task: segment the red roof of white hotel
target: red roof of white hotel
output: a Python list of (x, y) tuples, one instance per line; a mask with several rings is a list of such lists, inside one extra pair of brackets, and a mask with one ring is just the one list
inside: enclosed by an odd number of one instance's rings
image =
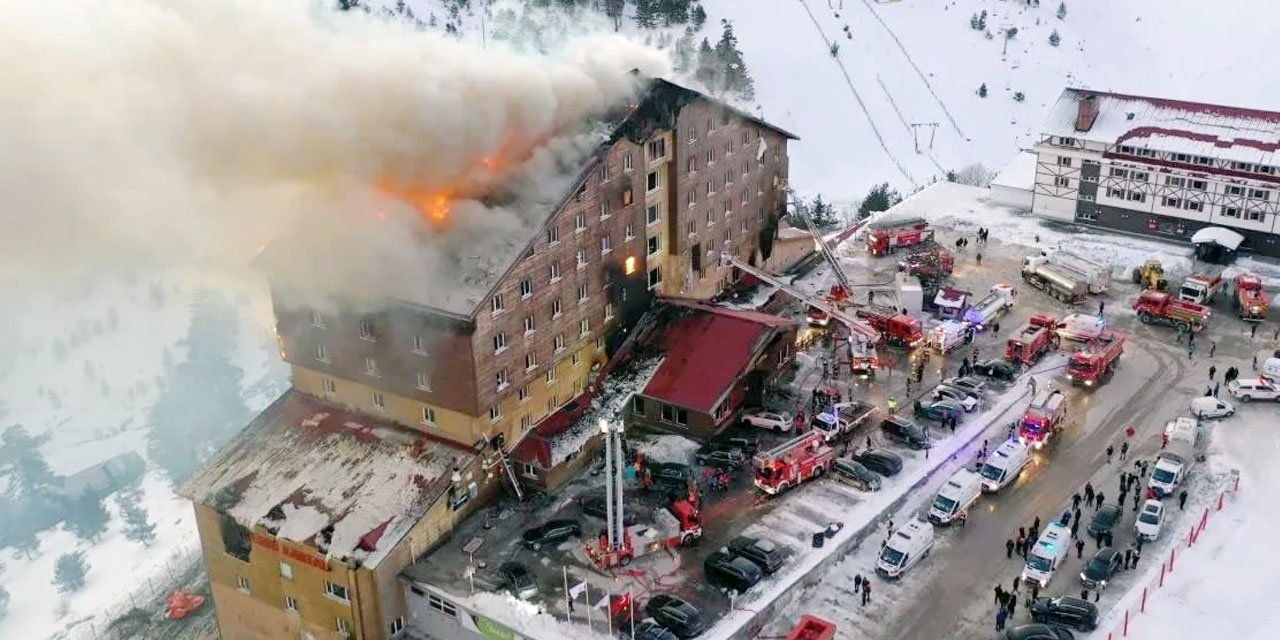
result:
[[(1063, 92), (1046, 119), (1043, 133), (1056, 136), (1078, 138), (1116, 144), (1272, 166), (1280, 165), (1276, 152), (1280, 147), (1280, 112), (1260, 110), (1069, 88)], [(1082, 132), (1075, 129), (1080, 100), (1087, 95), (1096, 96), (1098, 115), (1089, 131)]]

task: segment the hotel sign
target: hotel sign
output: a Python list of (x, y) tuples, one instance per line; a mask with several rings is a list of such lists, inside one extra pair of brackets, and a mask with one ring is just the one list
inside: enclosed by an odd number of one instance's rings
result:
[(328, 558), (297, 549), (288, 546), (282, 547), (277, 539), (271, 536), (260, 533), (254, 532), (251, 537), (254, 544), (279, 553), (289, 558), (324, 571), (329, 571)]

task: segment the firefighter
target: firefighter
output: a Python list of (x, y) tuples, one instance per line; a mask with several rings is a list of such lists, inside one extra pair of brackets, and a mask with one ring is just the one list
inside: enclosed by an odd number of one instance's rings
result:
[(890, 413), (896, 413), (898, 403), (895, 397), (889, 396), (886, 401), (887, 406)]

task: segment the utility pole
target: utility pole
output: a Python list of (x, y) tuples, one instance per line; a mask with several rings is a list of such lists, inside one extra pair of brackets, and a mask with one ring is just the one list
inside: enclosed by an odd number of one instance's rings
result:
[(913, 133), (913, 140), (915, 144), (915, 150), (917, 154), (921, 153), (918, 137), (918, 132), (920, 127), (930, 127), (929, 150), (932, 151), (937, 128), (940, 124), (937, 122), (930, 122), (926, 123), (910, 123)]

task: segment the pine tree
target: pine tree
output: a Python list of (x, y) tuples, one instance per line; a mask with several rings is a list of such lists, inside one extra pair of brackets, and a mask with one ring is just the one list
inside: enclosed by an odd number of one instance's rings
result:
[(404, 16), (406, 12), (407, 7), (404, 0), (397, 0), (394, 6), (394, 10), (396, 14), (400, 16)]
[(1049, 37), (1049, 42), (1052, 46), (1057, 47), (1060, 43), (1060, 36), (1056, 29), (1054, 29)]
[(715, 51), (710, 44), (709, 39), (704, 37), (697, 50), (697, 68), (693, 76), (702, 84), (710, 90), (714, 90), (719, 85), (720, 71), (719, 63)]
[(88, 568), (83, 552), (65, 553), (58, 557), (55, 566), (54, 583), (59, 593), (67, 593), (76, 591), (85, 586)]
[(86, 492), (72, 502), (66, 516), (66, 527), (79, 538), (88, 541), (97, 541), (105, 531), (110, 517), (103, 504), (102, 497), (93, 492)]
[(45, 460), (39, 448), (49, 440), (48, 434), (37, 437), (31, 436), (22, 425), (15, 424), (6, 429), (0, 436), (0, 476), (7, 476), (11, 484), (10, 492), (23, 499), (39, 499), (47, 497), (60, 484), (58, 479)]
[(1019, 91), (1014, 93), (1013, 99), (1018, 102), (1021, 102), (1025, 100), (1025, 96), (1024, 93)]
[(978, 91), (978, 95), (982, 98), (987, 97), (988, 91), (985, 83), (982, 83)]
[(700, 30), (706, 22), (707, 16), (705, 9), (699, 4), (695, 4), (690, 12), (691, 22), (694, 30)]
[(643, 28), (654, 28), (657, 24), (657, 0), (635, 0), (635, 12), (633, 18), (637, 26)]
[(671, 26), (684, 24), (688, 22), (690, 18), (690, 4), (689, 0), (659, 0), (659, 10), (663, 18), (665, 26)]
[(696, 51), (694, 44), (694, 37), (691, 29), (686, 29), (685, 33), (676, 41), (674, 49), (674, 62), (675, 70), (680, 73), (688, 73), (693, 67), (694, 58)]
[(887, 210), (901, 201), (901, 196), (896, 190), (892, 190), (887, 182), (875, 186), (870, 190), (859, 206), (858, 213), (860, 219), (875, 213)]
[(1067, 14), (1067, 10), (1065, 1), (1061, 2), (1057, 11), (1057, 16), (1059, 20), (1064, 20)]
[(620, 31), (625, 10), (626, 0), (604, 0), (604, 9), (607, 16), (612, 19), (615, 31)]
[(724, 81), (721, 90), (732, 93), (740, 100), (749, 101), (754, 99), (754, 84), (748, 73), (742, 53), (738, 46), (738, 42), (731, 21), (722, 19), (722, 35), (715, 48), (715, 53), (723, 67), (723, 75)]
[(116, 502), (124, 522), (123, 534), (127, 540), (141, 543), (145, 546), (149, 546), (155, 541), (155, 524), (150, 521), (147, 512), (140, 504), (142, 496), (140, 491), (136, 489), (128, 489), (120, 492), (116, 497)]

